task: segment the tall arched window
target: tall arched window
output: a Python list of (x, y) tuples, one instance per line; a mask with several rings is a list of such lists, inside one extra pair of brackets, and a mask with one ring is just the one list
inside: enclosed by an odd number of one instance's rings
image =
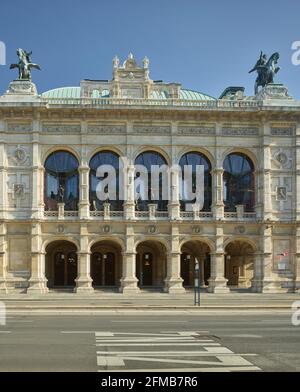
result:
[(78, 210), (79, 188), (78, 162), (75, 156), (66, 151), (56, 151), (49, 155), (45, 163), (45, 206), (46, 210), (57, 210), (57, 202), (65, 202), (65, 210)]
[(223, 176), (224, 190), (224, 202), (226, 211), (236, 211), (236, 205), (244, 205), (245, 211), (251, 212), (254, 208), (255, 198), (254, 169), (253, 161), (242, 153), (232, 153), (227, 156), (224, 161), (224, 172)]
[[(210, 211), (211, 207), (212, 199), (212, 189), (211, 168), (211, 164), (206, 156), (198, 152), (188, 152), (182, 156), (179, 162), (182, 172), (182, 188), (184, 185), (184, 166), (188, 165), (192, 166), (192, 183), (193, 191), (195, 191), (196, 185), (196, 165), (201, 166), (200, 165), (204, 166), (204, 205), (201, 211)], [(183, 189), (181, 191), (182, 196), (180, 201), (181, 205), (181, 209), (185, 210), (185, 205), (188, 203), (193, 203), (193, 200), (184, 200), (184, 194)]]
[(159, 172), (158, 184), (152, 183), (151, 175), (151, 171), (154, 170), (153, 166), (157, 166), (168, 165), (165, 159), (160, 153), (153, 151), (145, 151), (137, 156), (135, 160), (135, 165), (140, 165), (144, 166), (147, 170), (147, 178), (145, 177), (143, 181), (143, 174), (136, 170), (136, 180), (139, 176), (141, 178), (140, 185), (137, 189), (139, 196), (136, 202), (136, 208), (140, 210), (148, 210), (148, 204), (151, 203), (157, 204), (157, 209), (162, 211), (167, 209), (168, 202), (167, 197), (162, 197), (164, 196), (162, 186), (164, 178), (164, 174)]
[[(121, 211), (123, 202), (120, 198), (119, 185), (120, 168), (121, 160), (119, 159), (119, 155), (111, 151), (100, 151), (93, 156), (90, 161), (90, 205), (92, 210), (103, 210), (103, 203), (106, 201), (110, 203), (111, 210), (117, 211)], [(108, 176), (108, 172), (104, 171), (102, 176), (97, 177), (97, 169), (103, 165), (108, 165), (114, 167), (115, 177), (115, 195), (109, 193), (108, 185), (104, 187), (103, 190), (107, 195), (107, 200), (100, 200), (96, 192), (98, 184), (102, 182)]]

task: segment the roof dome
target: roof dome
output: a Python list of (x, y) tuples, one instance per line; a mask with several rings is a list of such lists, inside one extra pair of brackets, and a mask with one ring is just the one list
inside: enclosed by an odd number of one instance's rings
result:
[[(42, 93), (42, 98), (54, 98), (58, 99), (71, 98), (80, 98), (80, 87), (62, 87), (46, 91), (46, 92)], [(200, 92), (192, 90), (186, 89), (180, 89), (180, 99), (185, 100), (215, 100), (215, 98), (207, 94)], [(153, 99), (169, 99), (167, 91), (153, 91), (151, 97)], [(108, 92), (109, 91), (105, 90), (106, 94), (101, 97), (108, 97)], [(101, 98), (100, 96), (94, 97), (95, 98)]]

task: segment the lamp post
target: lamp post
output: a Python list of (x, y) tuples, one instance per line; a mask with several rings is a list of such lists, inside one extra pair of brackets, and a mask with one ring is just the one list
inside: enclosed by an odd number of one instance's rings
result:
[(195, 258), (194, 278), (194, 305), (196, 305), (200, 306), (200, 267), (199, 262), (197, 258)]

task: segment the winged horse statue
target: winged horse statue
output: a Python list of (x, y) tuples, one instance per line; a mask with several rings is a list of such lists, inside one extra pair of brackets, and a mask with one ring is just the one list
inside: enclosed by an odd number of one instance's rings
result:
[(32, 62), (31, 58), (32, 52), (27, 52), (20, 48), (18, 50), (17, 48), (17, 53), (19, 60), (20, 61), (16, 64), (11, 64), (9, 69), (18, 68), (19, 72), (19, 80), (31, 80), (31, 68), (34, 68), (39, 70), (41, 69), (39, 65)]

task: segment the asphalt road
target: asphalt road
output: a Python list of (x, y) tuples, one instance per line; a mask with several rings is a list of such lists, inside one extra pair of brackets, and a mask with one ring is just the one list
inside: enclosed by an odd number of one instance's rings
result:
[(291, 324), (291, 312), (287, 311), (246, 312), (240, 311), (226, 312), (204, 312), (198, 315), (176, 314), (169, 313), (164, 315), (150, 314), (145, 315), (141, 312), (132, 312), (132, 314), (110, 315), (9, 315), (5, 326), (0, 325), (0, 372), (16, 371), (70, 371), (74, 372), (81, 371), (87, 372), (156, 370), (235, 371), (300, 371), (300, 327)]

